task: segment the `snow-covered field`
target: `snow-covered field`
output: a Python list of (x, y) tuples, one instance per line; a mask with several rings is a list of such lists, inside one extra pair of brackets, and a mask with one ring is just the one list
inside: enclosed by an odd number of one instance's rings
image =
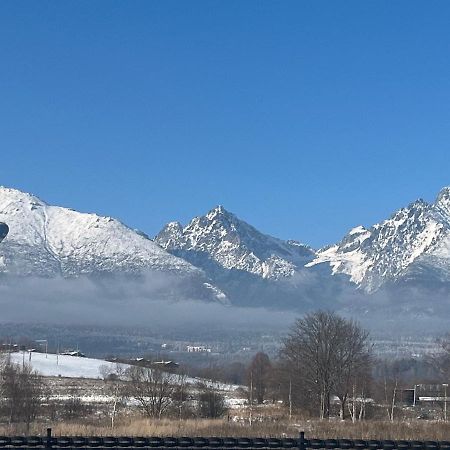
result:
[[(118, 364), (103, 360), (97, 359), (64, 355), (47, 354), (35, 352), (30, 353), (26, 352), (25, 354), (21, 353), (11, 353), (11, 362), (18, 364), (28, 364), (43, 376), (48, 377), (58, 377), (95, 379), (102, 378), (101, 368), (105, 366), (109, 368), (112, 374)], [(194, 385), (200, 382), (221, 391), (230, 392), (236, 391), (240, 386), (211, 381), (198, 378), (188, 377), (184, 379), (185, 383)], [(123, 364), (119, 364), (123, 369), (127, 369), (131, 365)]]
[[(38, 371), (42, 376), (57, 376), (73, 378), (89, 378), (93, 379), (102, 377), (99, 369), (103, 366), (108, 366), (113, 373), (117, 364), (102, 360), (64, 355), (47, 354), (34, 352), (30, 353), (26, 352), (24, 356), (22, 353), (11, 353), (11, 360), (13, 363), (22, 364), (24, 360), (26, 364), (30, 364), (34, 370)], [(130, 366), (123, 364), (120, 365), (126, 369)]]

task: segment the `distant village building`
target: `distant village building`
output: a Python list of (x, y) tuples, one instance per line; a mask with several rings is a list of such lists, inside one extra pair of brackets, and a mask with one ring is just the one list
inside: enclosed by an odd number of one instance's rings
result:
[(207, 348), (206, 346), (187, 346), (187, 352), (194, 353), (198, 352), (211, 353), (211, 348)]
[(19, 346), (16, 344), (7, 343), (3, 343), (2, 345), (1, 343), (1, 351), (6, 352), (15, 352), (19, 351)]
[(179, 365), (179, 364), (173, 361), (156, 361), (152, 363), (152, 365), (157, 367), (168, 368), (173, 369), (178, 367)]
[(415, 385), (414, 390), (414, 405), (422, 403), (449, 403), (450, 392), (449, 383), (443, 383), (441, 384), (419, 384)]
[(87, 356), (80, 351), (78, 350), (68, 350), (61, 353), (63, 355), (78, 357), (85, 357)]

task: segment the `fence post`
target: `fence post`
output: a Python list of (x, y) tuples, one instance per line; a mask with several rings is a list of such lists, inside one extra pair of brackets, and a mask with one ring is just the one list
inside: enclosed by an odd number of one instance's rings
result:
[(47, 428), (47, 435), (46, 444), (46, 448), (51, 448), (52, 446), (52, 430), (51, 428)]
[(299, 450), (306, 450), (305, 434), (302, 430), (302, 432), (300, 432), (299, 447), (298, 445)]

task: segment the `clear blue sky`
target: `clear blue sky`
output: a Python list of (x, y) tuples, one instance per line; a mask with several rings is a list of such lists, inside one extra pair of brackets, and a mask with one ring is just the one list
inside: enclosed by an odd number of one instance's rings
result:
[(441, 187), (450, 183), (450, 1), (212, 1), (5, 1), (0, 2), (0, 184), (32, 192), (51, 203), (116, 217), (152, 235), (168, 220), (186, 221), (219, 203), (265, 232), (283, 238), (296, 238), (316, 247), (339, 240), (347, 230), (359, 224), (370, 225), (419, 197), (432, 201)]

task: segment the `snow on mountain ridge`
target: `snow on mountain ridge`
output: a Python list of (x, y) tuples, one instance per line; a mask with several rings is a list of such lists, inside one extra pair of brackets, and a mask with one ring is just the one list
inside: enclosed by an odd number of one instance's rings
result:
[(264, 234), (225, 209), (220, 205), (209, 211), (206, 215), (194, 218), (184, 228), (177, 222), (172, 222), (166, 225), (156, 237), (155, 241), (165, 249), (176, 253), (183, 257), (189, 258), (189, 254), (200, 253), (226, 269), (233, 269), (245, 271), (266, 278), (276, 278), (292, 276), (298, 266), (302, 266), (313, 257), (314, 253), (312, 249), (295, 241), (284, 241)]
[[(204, 277), (204, 286), (219, 299), (230, 285), (238, 295), (260, 294), (272, 281), (279, 286), (278, 280), (296, 279), (295, 275), (310, 276), (311, 283), (320, 278), (318, 285), (330, 284), (329, 269), (314, 271), (313, 266), (328, 265), (333, 275), (344, 274), (358, 287), (368, 292), (374, 292), (387, 284), (420, 276), (426, 281), (428, 274), (436, 279), (450, 282), (450, 187), (442, 188), (435, 202), (430, 204), (420, 199), (397, 211), (388, 219), (367, 228), (360, 226), (353, 228), (339, 243), (325, 247), (316, 252), (309, 247), (296, 241), (284, 241), (262, 233), (220, 205), (212, 209), (203, 216), (195, 217), (185, 227), (178, 222), (169, 222), (156, 237), (154, 242), (143, 233), (131, 229), (113, 218), (81, 213), (65, 208), (49, 205), (33, 195), (2, 187), (0, 191), (0, 221), (10, 225), (10, 232), (0, 247), (0, 272), (27, 275), (53, 276), (57, 274), (64, 276), (114, 272), (137, 274), (148, 269)], [(263, 284), (253, 285), (254, 279), (263, 280)]]
[[(324, 263), (331, 265), (333, 274), (343, 273), (349, 276), (351, 281), (355, 283), (368, 292), (374, 292), (386, 283), (399, 280), (410, 270), (414, 264), (422, 264), (422, 268), (428, 257), (436, 251), (439, 251), (440, 263), (445, 270), (450, 270), (450, 236), (449, 219), (450, 189), (445, 187), (440, 193), (435, 203), (431, 205), (420, 199), (394, 213), (389, 219), (374, 225), (368, 230), (358, 227), (350, 231), (341, 242), (333, 246), (320, 250), (315, 260), (306, 266), (310, 267)], [(428, 259), (429, 266), (432, 259)]]
[(65, 276), (106, 272), (119, 272), (137, 274), (148, 269), (177, 273), (202, 275), (202, 271), (185, 261), (167, 253), (159, 246), (149, 239), (113, 218), (78, 212), (65, 208), (49, 205), (33, 195), (9, 188), (0, 187), (0, 220), (8, 224), (10, 231), (0, 250), (4, 260), (2, 271), (18, 275), (53, 276), (59, 274)]
[(444, 187), (440, 192), (434, 204), (435, 207), (438, 212), (442, 215), (444, 219), (446, 219), (449, 224), (450, 222), (450, 187)]

